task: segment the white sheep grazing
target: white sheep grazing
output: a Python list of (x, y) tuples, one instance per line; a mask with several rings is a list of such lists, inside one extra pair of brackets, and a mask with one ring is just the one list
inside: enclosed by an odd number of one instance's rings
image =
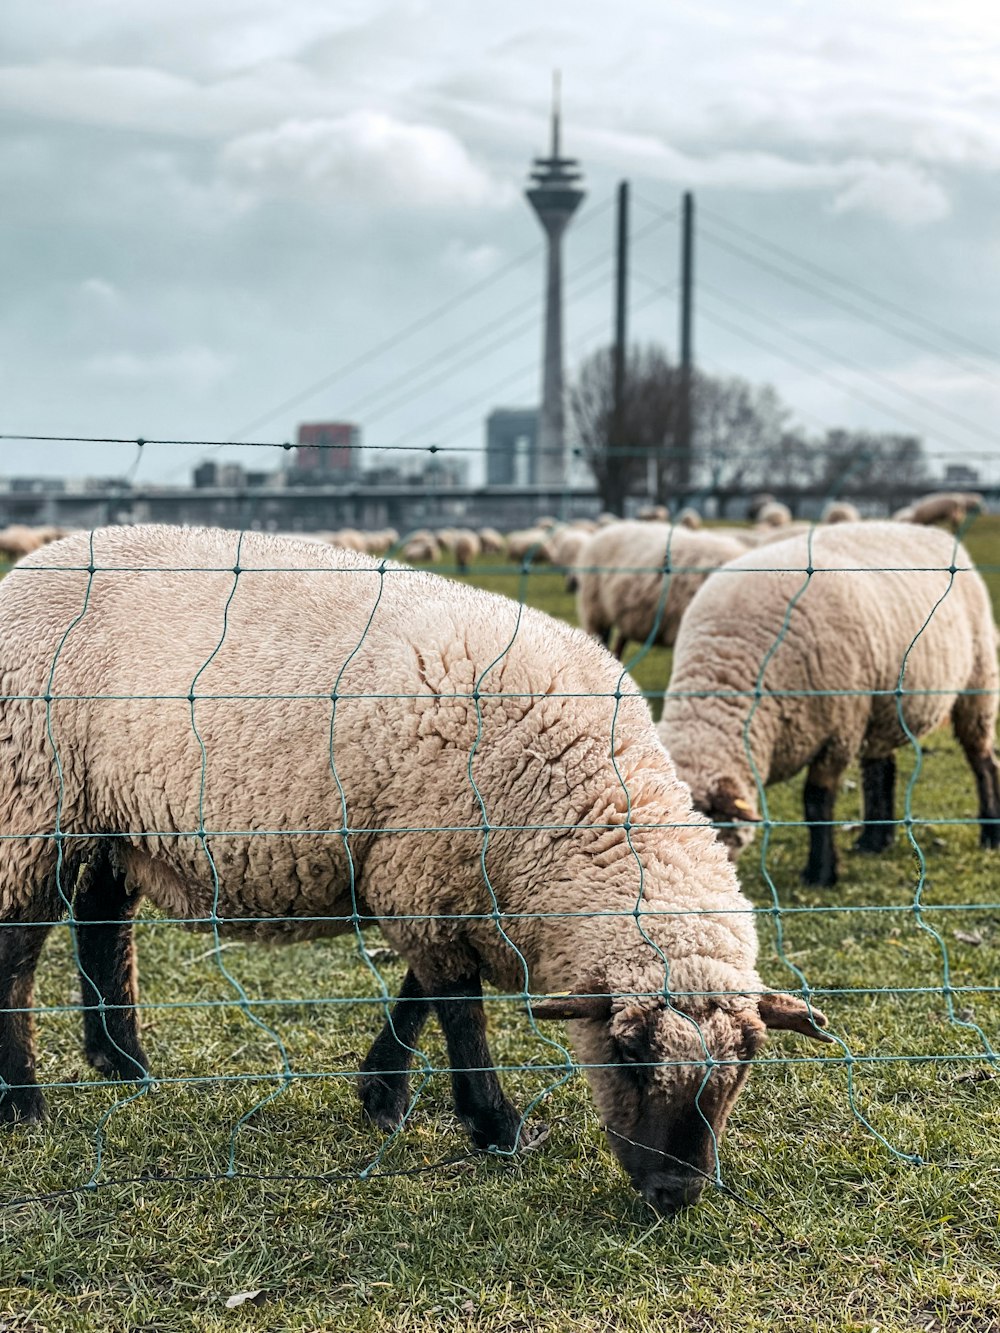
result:
[(335, 538), (334, 545), (341, 548), (364, 554), (367, 550), (366, 536), (361, 531), (351, 528), (344, 528), (333, 534)]
[(893, 515), (894, 520), (929, 526), (944, 521), (954, 533), (965, 523), (970, 513), (975, 514), (981, 512), (984, 506), (983, 496), (977, 493), (959, 492), (938, 492), (927, 495)]
[(771, 492), (761, 492), (752, 496), (749, 503), (747, 513), (748, 518), (752, 521), (758, 521), (761, 511), (769, 504), (776, 502), (776, 498)]
[[(768, 1026), (819, 1034), (805, 1000), (762, 992), (752, 911), (710, 826), (698, 816), (656, 736), (644, 699), (602, 647), (566, 625), (500, 596), (348, 552), (254, 533), (139, 526), (99, 530), (32, 557), (0, 583), (0, 656), (5, 689), (0, 765), (19, 779), (0, 786), (0, 823), (7, 837), (0, 873), (0, 1119), (36, 1118), (42, 1113), (29, 1020), (35, 967), (49, 924), (72, 911), (83, 978), (86, 1055), (98, 1068), (134, 1080), (149, 1068), (139, 1040), (131, 916), (140, 897), (226, 937), (293, 940), (348, 932), (376, 922), (411, 967), (403, 997), (363, 1069), (362, 1102), (380, 1123), (399, 1123), (408, 1104), (403, 1061), (432, 1003), (445, 1031), (457, 1110), (479, 1147), (515, 1148), (524, 1121), (501, 1091), (486, 1040), (481, 978), (507, 992), (562, 996), (533, 1006), (536, 1017), (565, 1016), (616, 1154), (643, 1195), (666, 1213), (693, 1199), (715, 1168), (715, 1144)], [(57, 828), (65, 839), (34, 836)]]
[(532, 564), (547, 563), (546, 545), (549, 534), (546, 529), (536, 527), (528, 529), (517, 530), (507, 534), (507, 555), (510, 560), (519, 562), (529, 559)]
[(470, 530), (455, 530), (452, 548), (458, 571), (462, 573), (468, 572), (471, 561), (481, 553), (481, 545), (479, 537), (476, 533)]
[[(676, 526), (637, 520), (619, 522), (592, 536), (577, 558), (577, 616), (582, 629), (608, 643), (613, 628), (616, 632), (611, 651), (621, 658), (629, 641), (652, 641), (670, 647), (674, 642), (685, 610), (710, 571), (741, 554), (746, 547), (731, 538), (708, 530), (696, 533)], [(668, 562), (670, 573), (665, 595), (663, 569)]]
[(862, 522), (860, 513), (854, 504), (843, 501), (831, 501), (824, 507), (820, 521), (826, 524), (833, 524), (847, 522)]
[(679, 511), (676, 521), (679, 526), (685, 527), (691, 530), (698, 530), (702, 528), (703, 523), (702, 518), (698, 511), (690, 507), (684, 507)]
[(757, 524), (767, 527), (779, 528), (792, 523), (792, 514), (788, 506), (780, 502), (772, 500), (761, 507), (756, 515)]
[(575, 568), (583, 551), (591, 539), (591, 534), (573, 526), (558, 529), (545, 543), (545, 558), (554, 565), (562, 567), (565, 571), (565, 584), (567, 591), (572, 592), (576, 590), (578, 583), (578, 576)]
[(434, 534), (427, 530), (419, 530), (408, 535), (403, 541), (400, 554), (402, 559), (408, 562), (437, 562), (441, 556), (441, 549)]
[(506, 540), (496, 528), (486, 527), (479, 530), (479, 536), (482, 552), (486, 554), (505, 555), (507, 547)]
[(432, 534), (436, 543), (443, 554), (451, 554), (453, 549), (455, 530), (447, 527), (435, 529)]
[(12, 563), (41, 548), (46, 543), (37, 530), (25, 525), (15, 524), (0, 530), (0, 557)]
[[(746, 554), (709, 579), (692, 602), (679, 634), (659, 734), (693, 793), (696, 807), (718, 821), (744, 821), (724, 835), (737, 852), (748, 842), (760, 812), (754, 767), (764, 785), (787, 780), (806, 767), (805, 817), (810, 826), (810, 856), (803, 878), (809, 883), (832, 885), (837, 872), (832, 826), (835, 797), (845, 769), (861, 756), (865, 826), (858, 850), (879, 852), (893, 840), (895, 750), (909, 742), (897, 710), (897, 689), (905, 661), (900, 701), (906, 725), (916, 739), (927, 734), (949, 718), (976, 779), (983, 846), (1000, 846), (1000, 786), (993, 752), (998, 704), (997, 640), (987, 588), (964, 549), (944, 532), (883, 522), (829, 526)], [(743, 732), (750, 714), (749, 753)], [(762, 664), (777, 643), (762, 678)]]
[(815, 525), (803, 520), (798, 520), (778, 527), (761, 524), (752, 530), (754, 540), (752, 545), (758, 547), (772, 544), (786, 540), (790, 537), (804, 534), (810, 531)]
[(377, 530), (364, 533), (365, 552), (370, 555), (377, 556), (385, 555), (391, 548), (393, 544), (393, 538), (389, 530)]

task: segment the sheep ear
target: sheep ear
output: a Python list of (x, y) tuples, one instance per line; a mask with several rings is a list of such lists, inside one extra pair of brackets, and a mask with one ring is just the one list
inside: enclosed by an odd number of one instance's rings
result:
[(612, 1035), (625, 1059), (648, 1060), (651, 1046), (651, 1027), (664, 1009), (664, 1002), (661, 998), (659, 1002), (628, 1005), (616, 1013), (611, 1028)]
[(603, 1021), (610, 1019), (612, 1008), (612, 997), (598, 984), (582, 986), (580, 991), (529, 1002), (528, 1011), (533, 1018), (547, 1020), (574, 1020), (587, 1019)]
[(769, 1030), (780, 1030), (793, 1031), (822, 1042), (833, 1042), (833, 1037), (820, 1030), (826, 1027), (828, 1021), (825, 1015), (814, 1007), (810, 1008), (802, 998), (785, 993), (775, 992), (762, 995), (759, 1000), (758, 1011), (761, 1019)]

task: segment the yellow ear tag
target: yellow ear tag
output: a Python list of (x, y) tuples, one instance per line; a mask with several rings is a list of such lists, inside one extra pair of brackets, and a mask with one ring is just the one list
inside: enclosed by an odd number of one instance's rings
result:
[(751, 812), (751, 806), (745, 800), (739, 799), (735, 799), (732, 804), (735, 809), (749, 813)]

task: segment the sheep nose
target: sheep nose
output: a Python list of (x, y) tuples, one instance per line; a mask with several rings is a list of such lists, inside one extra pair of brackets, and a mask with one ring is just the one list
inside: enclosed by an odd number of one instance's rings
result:
[(692, 1173), (658, 1173), (655, 1177), (647, 1178), (638, 1188), (646, 1200), (663, 1216), (672, 1217), (684, 1208), (696, 1202), (702, 1192), (705, 1183), (704, 1176)]

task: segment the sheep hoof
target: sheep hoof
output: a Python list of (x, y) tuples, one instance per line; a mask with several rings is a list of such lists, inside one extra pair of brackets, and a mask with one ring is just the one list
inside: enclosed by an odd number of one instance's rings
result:
[(892, 844), (894, 840), (892, 830), (875, 829), (864, 831), (853, 845), (853, 851), (858, 854), (865, 855), (877, 855), (887, 850)]
[(838, 881), (838, 876), (835, 868), (821, 868), (817, 870), (808, 866), (800, 873), (800, 882), (806, 887), (834, 887)]
[(110, 1078), (133, 1083), (143, 1083), (148, 1081), (149, 1065), (144, 1054), (140, 1049), (133, 1054), (104, 1048), (86, 1048), (84, 1057), (94, 1069)]
[(473, 1142), (478, 1149), (485, 1152), (490, 1150), (509, 1153), (526, 1146), (528, 1127), (521, 1133), (522, 1117), (511, 1103), (503, 1103), (495, 1108), (481, 1109), (474, 1120), (465, 1118), (465, 1123)]
[(985, 849), (995, 850), (1000, 848), (1000, 822), (994, 821), (982, 823), (980, 834), (980, 846)]
[(43, 1121), (46, 1115), (46, 1106), (44, 1097), (38, 1088), (23, 1088), (10, 1089), (5, 1095), (0, 1096), (0, 1124), (11, 1125), (22, 1123), (37, 1123)]
[(386, 1133), (394, 1132), (403, 1121), (408, 1105), (408, 1094), (406, 1082), (393, 1081), (374, 1074), (365, 1074), (362, 1079), (359, 1094), (364, 1115)]

